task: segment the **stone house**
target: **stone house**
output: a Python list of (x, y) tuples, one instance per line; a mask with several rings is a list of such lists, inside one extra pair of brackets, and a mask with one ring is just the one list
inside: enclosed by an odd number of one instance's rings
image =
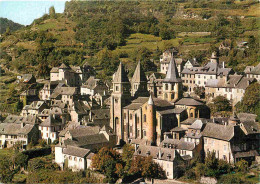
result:
[(38, 101), (39, 99), (39, 98), (36, 92), (36, 89), (28, 89), (24, 91), (20, 94), (20, 101), (23, 102), (25, 103), (23, 104), (29, 104), (34, 101)]
[(185, 69), (189, 69), (195, 67), (199, 67), (200, 66), (198, 62), (197, 63), (196, 58), (192, 58), (194, 59), (188, 59), (184, 65), (183, 69), (184, 68)]
[(248, 78), (241, 75), (230, 75), (228, 78), (228, 80), (221, 78), (223, 79), (210, 79), (208, 80), (206, 85), (205, 86), (205, 95), (207, 99), (207, 100), (211, 100), (216, 97), (219, 96), (223, 96), (230, 100), (233, 106), (240, 101), (241, 101), (244, 95), (245, 91), (250, 84), (256, 81), (256, 79), (254, 78)]
[(234, 73), (232, 69), (230, 68), (225, 68), (224, 63), (224, 61), (221, 66), (219, 63), (219, 59), (216, 52), (213, 52), (209, 63), (202, 67), (198, 67), (186, 68), (182, 71), (182, 75), (181, 75), (183, 83), (183, 85), (188, 87), (188, 93), (190, 93), (194, 92), (194, 87), (199, 87), (197, 86), (204, 87), (209, 79), (216, 79), (223, 78), (227, 79), (229, 75), (233, 74)]
[(165, 176), (169, 179), (174, 179), (174, 171), (178, 165), (179, 164), (184, 163), (182, 158), (181, 158), (179, 154), (175, 149), (158, 147), (154, 146), (141, 145), (137, 145), (135, 146), (134, 159), (138, 156), (145, 157), (151, 156), (154, 162), (158, 164), (165, 172)]
[(244, 72), (246, 76), (246, 77), (251, 78), (255, 78), (259, 83), (260, 81), (260, 63), (256, 66), (247, 66), (244, 71)]
[(163, 55), (160, 56), (160, 73), (166, 74), (168, 70), (168, 66), (170, 62), (171, 59), (174, 58), (176, 63), (177, 69), (180, 76), (181, 70), (182, 72), (183, 66), (185, 61), (181, 58), (177, 58), (177, 54), (178, 52), (174, 47), (173, 49), (169, 49), (165, 51), (164, 51)]
[(58, 145), (56, 145), (55, 148), (55, 161), (63, 170), (66, 167), (73, 170), (71, 171), (78, 171), (83, 170), (83, 171), (89, 168), (90, 168), (91, 162), (91, 158), (92, 158), (94, 154), (88, 149), (72, 146), (63, 147)]
[(41, 132), (40, 134), (40, 138), (46, 140), (48, 144), (49, 142), (51, 143), (56, 140), (58, 139), (58, 133), (64, 128), (65, 124), (65, 119), (61, 119), (61, 118), (54, 115), (50, 114), (47, 119), (44, 120), (39, 126), (39, 131)]
[(61, 146), (65, 146), (69, 145), (89, 149), (92, 151), (96, 151), (105, 146), (112, 147), (116, 146), (116, 137), (115, 135), (109, 127), (104, 126), (101, 128), (97, 126), (91, 127), (93, 126), (79, 126), (74, 129), (68, 130), (67, 130), (60, 139)]
[(17, 76), (18, 82), (26, 83), (27, 84), (31, 84), (36, 83), (36, 77), (35, 79), (34, 75), (30, 74), (24, 74), (20, 76)]
[(85, 70), (85, 69), (78, 66), (67, 66), (67, 65), (63, 63), (58, 67), (53, 67), (51, 71), (50, 72), (50, 81), (56, 81), (63, 82), (67, 85), (73, 87), (78, 87), (82, 85), (87, 79), (88, 75)]
[(52, 81), (45, 83), (43, 88), (39, 91), (39, 95), (40, 99), (45, 101), (46, 100), (50, 100), (50, 97), (56, 87), (65, 87), (65, 84), (64, 83), (60, 83), (57, 81)]
[(255, 142), (260, 140), (256, 137), (259, 136), (259, 126), (257, 123), (244, 121), (242, 124), (240, 120), (236, 115), (231, 116), (228, 121), (223, 124), (219, 124), (215, 123), (207, 123), (202, 133), (204, 141), (204, 150), (206, 154), (213, 151), (215, 152), (218, 159), (222, 159), (232, 164), (236, 162), (241, 159), (249, 160), (250, 162), (256, 159), (254, 158), (259, 155), (258, 151), (259, 143)]
[(64, 103), (68, 105), (72, 105), (74, 100), (77, 100), (78, 96), (77, 88), (75, 87), (58, 87), (60, 88), (55, 88), (54, 92), (53, 92), (50, 97), (51, 101), (51, 103), (52, 105), (55, 100), (60, 100)]
[(147, 87), (148, 91), (156, 97), (160, 98), (161, 97), (162, 99), (163, 94), (162, 92), (163, 84), (162, 82), (166, 75), (162, 73), (155, 72), (151, 74), (148, 78)]
[(17, 121), (14, 123), (0, 123), (0, 148), (8, 147), (8, 148), (13, 146), (17, 143), (21, 143), (21, 144), (23, 147), (24, 148), (27, 144), (31, 142), (35, 143), (38, 141), (38, 137), (39, 133), (36, 124), (26, 124), (22, 121)]
[(29, 105), (27, 105), (23, 108), (22, 112), (23, 116), (27, 116), (30, 115), (36, 116), (45, 109), (49, 107), (48, 106), (44, 101), (34, 101)]

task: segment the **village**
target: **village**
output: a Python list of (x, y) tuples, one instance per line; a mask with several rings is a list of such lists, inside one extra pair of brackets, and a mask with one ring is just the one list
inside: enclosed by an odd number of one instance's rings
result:
[[(139, 60), (132, 78), (128, 78), (127, 71), (122, 63), (120, 63), (110, 82), (96, 78), (93, 69), (86, 64), (81, 67), (77, 66), (70, 66), (64, 63), (51, 69), (49, 81), (43, 79), (44, 87), (37, 93), (35, 87), (37, 79), (31, 74), (25, 74), (17, 77), (17, 82), (30, 84), (30, 87), (20, 94), (20, 100), (26, 103), (19, 115), (9, 115), (0, 124), (0, 149), (9, 148), (19, 144), (22, 150), (26, 150), (28, 144), (45, 140), (47, 144), (54, 144), (55, 162), (63, 169), (68, 168), (74, 171), (92, 169), (91, 165), (93, 156), (103, 147), (110, 147), (121, 153), (123, 145), (128, 144), (134, 146), (134, 157), (139, 156), (143, 157), (152, 156), (153, 161), (159, 164), (168, 179), (174, 179), (174, 171), (177, 165), (176, 160), (187, 162), (198, 155), (204, 158), (213, 151), (218, 159), (233, 164), (243, 159), (250, 164), (259, 161), (259, 143), (260, 133), (259, 124), (256, 120), (257, 115), (253, 114), (236, 112), (235, 105), (243, 99), (246, 89), (252, 84), (260, 82), (260, 63), (256, 66), (247, 66), (243, 74), (236, 74), (232, 68), (226, 67), (224, 61), (219, 61), (218, 52), (213, 52), (207, 64), (200, 66), (194, 58), (186, 60), (180, 57), (176, 48), (165, 50), (160, 58), (160, 70), (146, 75)], [(227, 116), (213, 116), (208, 105), (212, 100), (221, 95), (231, 102), (232, 113)], [(198, 95), (197, 91), (202, 91), (204, 95)]]

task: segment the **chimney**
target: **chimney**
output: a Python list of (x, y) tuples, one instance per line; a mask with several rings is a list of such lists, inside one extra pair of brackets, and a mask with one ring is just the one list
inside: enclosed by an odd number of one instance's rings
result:
[(223, 68), (225, 68), (225, 62), (223, 60), (222, 65), (223, 63)]

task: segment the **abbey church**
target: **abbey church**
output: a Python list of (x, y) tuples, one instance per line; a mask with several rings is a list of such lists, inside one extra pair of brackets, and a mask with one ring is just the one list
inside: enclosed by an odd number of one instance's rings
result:
[(206, 105), (200, 101), (189, 97), (184, 98), (182, 90), (182, 80), (179, 75), (176, 65), (176, 60), (172, 57), (168, 66), (166, 77), (162, 80), (162, 94), (160, 97), (156, 98), (154, 94), (147, 89), (147, 79), (139, 61), (131, 81), (129, 79), (122, 63), (120, 63), (118, 69), (113, 76), (113, 91), (111, 96), (110, 117), (110, 125), (114, 131), (117, 137), (117, 143), (119, 144), (123, 142), (128, 143), (143, 143), (147, 145), (159, 145), (164, 139), (165, 134), (175, 127), (180, 127), (180, 122), (188, 118), (208, 118), (209, 115)]

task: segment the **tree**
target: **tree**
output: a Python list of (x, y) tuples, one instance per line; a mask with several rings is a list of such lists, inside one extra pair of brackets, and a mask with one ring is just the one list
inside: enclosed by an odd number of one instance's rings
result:
[(56, 16), (55, 10), (54, 6), (51, 6), (49, 9), (49, 14), (51, 18), (55, 18)]
[(231, 108), (230, 102), (226, 97), (222, 96), (217, 96), (217, 97), (213, 99), (213, 105), (211, 106), (211, 110), (212, 112), (227, 111), (231, 111), (232, 107)]
[(252, 113), (256, 113), (260, 106), (260, 101), (259, 103), (260, 97), (259, 95), (260, 91), (260, 84), (256, 82), (250, 84), (246, 90), (243, 98), (240, 104), (239, 102), (236, 106), (237, 111), (242, 112)]
[(126, 171), (130, 171), (129, 170), (131, 166), (131, 164), (133, 157), (133, 155), (135, 150), (133, 146), (129, 144), (125, 144), (123, 147), (122, 160), (126, 163), (125, 168)]
[(120, 154), (116, 151), (111, 148), (104, 147), (100, 149), (98, 153), (93, 156), (92, 160), (91, 167), (105, 175), (110, 182), (115, 182), (119, 175), (121, 176), (122, 172), (121, 168), (123, 167), (118, 164), (122, 164), (122, 160)]
[(150, 157), (146, 157), (143, 161), (142, 168), (142, 176), (145, 178), (151, 179), (152, 178), (164, 178), (165, 176), (164, 172), (160, 166), (156, 163), (153, 161), (153, 157), (152, 156), (148, 156)]
[(205, 88), (203, 87), (197, 86), (199, 87), (194, 87), (194, 89), (193, 89), (196, 95), (197, 95), (202, 98), (205, 97)]

